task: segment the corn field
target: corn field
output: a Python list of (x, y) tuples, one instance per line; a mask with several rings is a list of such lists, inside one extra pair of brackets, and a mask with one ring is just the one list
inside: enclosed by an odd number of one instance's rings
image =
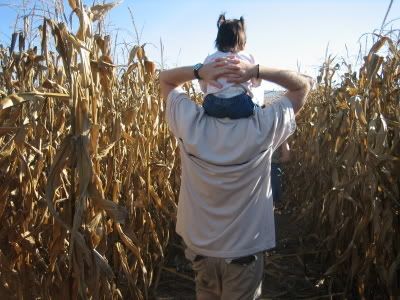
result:
[(162, 259), (175, 216), (179, 179), (176, 175), (177, 161), (175, 152), (178, 143), (170, 136), (164, 120), (163, 104), (160, 100), (155, 64), (147, 59), (143, 47), (137, 46), (132, 49), (128, 67), (118, 75), (110, 54), (110, 36), (101, 36), (93, 34), (92, 25), (113, 5), (98, 5), (85, 9), (80, 1), (70, 1), (71, 7), (79, 18), (79, 27), (75, 35), (65, 25), (45, 18), (41, 27), (40, 48), (25, 49), (23, 32), (14, 34), (10, 48), (0, 48), (0, 60), (2, 71), (0, 78), (1, 101), (0, 112), (0, 176), (1, 184), (0, 221), (0, 293), (8, 298), (29, 299), (39, 297), (43, 299), (67, 299), (86, 298), (119, 299), (126, 298), (143, 299), (148, 297), (148, 289), (155, 278), (155, 272)]
[[(146, 57), (144, 46), (137, 45), (130, 50), (127, 67), (118, 68), (111, 53), (112, 37), (95, 33), (93, 28), (115, 4), (108, 4), (85, 7), (80, 0), (69, 0), (69, 4), (80, 23), (75, 33), (63, 23), (43, 17), (37, 46), (26, 48), (26, 31), (14, 33), (9, 47), (0, 46), (0, 299), (148, 299), (164, 259), (164, 254), (174, 227), (180, 179), (179, 159), (176, 139), (169, 133), (164, 114), (165, 103), (160, 97), (156, 65)], [(336, 70), (329, 59), (322, 68), (319, 83), (299, 117), (297, 131), (291, 141), (295, 160), (289, 165), (288, 192), (289, 204), (302, 207), (300, 216), (316, 231), (312, 233), (321, 252), (318, 257), (328, 267), (322, 276), (335, 288), (346, 290), (346, 294), (371, 299), (377, 296), (393, 297), (399, 289), (400, 245), (400, 194), (399, 190), (400, 160), (400, 60), (398, 42), (386, 37), (380, 37), (367, 56), (358, 74), (349, 69), (338, 86), (333, 85), (332, 79)], [(386, 58), (376, 53), (384, 45), (390, 49)], [(193, 87), (187, 85), (186, 90), (196, 97)]]
[[(364, 62), (358, 73), (352, 70), (351, 65), (345, 64), (346, 70), (339, 83), (335, 86), (332, 80), (339, 67), (329, 57), (322, 67), (317, 86), (299, 117), (297, 131), (291, 141), (296, 160), (288, 168), (288, 198), (302, 208), (298, 218), (303, 219), (310, 227), (320, 253), (319, 258), (328, 268), (323, 276), (329, 281), (332, 289), (345, 290), (350, 299), (360, 297), (364, 299), (397, 299), (400, 294), (400, 90), (400, 60), (399, 41), (395, 41), (387, 37), (380, 36), (364, 58)], [(387, 56), (383, 57), (377, 54), (382, 47), (387, 47)]]

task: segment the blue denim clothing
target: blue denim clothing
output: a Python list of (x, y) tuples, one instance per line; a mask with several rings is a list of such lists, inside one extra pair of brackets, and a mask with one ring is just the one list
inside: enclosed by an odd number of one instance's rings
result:
[(273, 202), (275, 203), (279, 202), (281, 197), (282, 191), (282, 184), (281, 179), (282, 175), (282, 171), (281, 167), (279, 163), (271, 163), (271, 185), (273, 197)]
[(203, 104), (204, 109), (207, 114), (213, 117), (219, 118), (223, 118), (227, 117), (231, 119), (247, 118), (253, 115), (256, 104), (254, 104), (250, 96), (245, 93), (229, 98), (220, 98), (212, 94), (208, 94), (205, 98)]

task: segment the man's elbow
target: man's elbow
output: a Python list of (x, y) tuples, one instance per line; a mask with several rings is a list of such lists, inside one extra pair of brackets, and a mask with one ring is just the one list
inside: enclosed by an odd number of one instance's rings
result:
[(305, 102), (307, 97), (313, 86), (313, 79), (311, 78), (307, 78), (307, 79), (303, 88), (303, 91), (302, 92), (304, 96), (303, 97), (303, 101)]
[(307, 79), (307, 83), (308, 91), (310, 91), (313, 87), (315, 83), (315, 81), (312, 77), (308, 76), (305, 78)]
[(171, 84), (169, 84), (167, 80), (167, 76), (166, 72), (168, 71), (161, 71), (159, 76), (160, 84), (160, 91), (163, 99), (166, 99), (169, 93), (172, 89)]
[(308, 98), (308, 96), (311, 90), (312, 86), (312, 84), (307, 82), (307, 83), (300, 93), (299, 94), (298, 100), (297, 103), (297, 109), (296, 113), (301, 110), (301, 109), (305, 104)]
[(166, 78), (166, 71), (164, 70), (165, 71), (161, 71), (159, 77), (161, 87), (167, 83)]
[(305, 104), (307, 99), (307, 97), (312, 88), (313, 82), (312, 78), (307, 78), (299, 89), (295, 91), (290, 91), (285, 95), (291, 100), (292, 104), (295, 114), (297, 114)]
[(313, 87), (314, 83), (314, 79), (312, 77), (305, 75), (303, 75), (304, 80), (305, 78), (303, 86), (300, 92), (300, 99), (299, 99), (303, 106), (306, 101), (309, 93)]

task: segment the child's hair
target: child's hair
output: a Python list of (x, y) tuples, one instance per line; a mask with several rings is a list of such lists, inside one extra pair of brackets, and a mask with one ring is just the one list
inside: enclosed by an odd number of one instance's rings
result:
[(238, 52), (244, 50), (246, 42), (246, 37), (244, 21), (243, 17), (240, 17), (240, 19), (231, 19), (225, 20), (225, 14), (221, 14), (218, 19), (217, 25), (218, 29), (217, 37), (215, 43), (216, 47), (219, 51), (226, 52)]

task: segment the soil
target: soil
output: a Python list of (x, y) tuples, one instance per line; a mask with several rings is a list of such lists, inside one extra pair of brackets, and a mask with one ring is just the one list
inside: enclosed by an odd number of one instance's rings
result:
[[(277, 247), (265, 253), (265, 267), (262, 294), (261, 299), (343, 299), (343, 295), (339, 293), (329, 293), (329, 288), (323, 278), (323, 266), (319, 264), (317, 259), (318, 253), (315, 249), (315, 245), (316, 241), (306, 235), (302, 220), (298, 221), (294, 221), (297, 211), (286, 208), (282, 206), (275, 209), (275, 217), (277, 240)], [(153, 299), (160, 300), (195, 300), (195, 292), (194, 275), (191, 269), (190, 263), (184, 258), (183, 252), (179, 239), (175, 240), (171, 244), (166, 258), (166, 262), (160, 273), (159, 281), (153, 293)]]

